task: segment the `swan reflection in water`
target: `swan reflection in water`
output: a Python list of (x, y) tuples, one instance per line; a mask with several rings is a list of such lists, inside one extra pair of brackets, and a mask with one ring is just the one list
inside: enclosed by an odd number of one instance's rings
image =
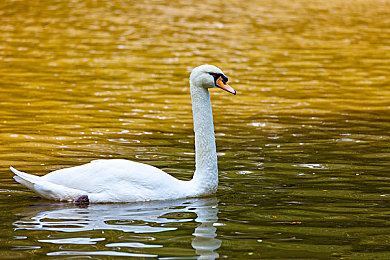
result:
[[(81, 237), (84, 231), (101, 230), (101, 231), (110, 230), (142, 234), (174, 231), (180, 228), (181, 223), (194, 221), (200, 223), (194, 230), (191, 245), (200, 259), (214, 259), (220, 256), (215, 252), (221, 245), (221, 241), (216, 238), (216, 227), (218, 208), (218, 200), (214, 198), (199, 198), (171, 201), (161, 201), (142, 203), (120, 204), (93, 204), (83, 208), (77, 207), (71, 204), (48, 204), (38, 203), (25, 208), (20, 214), (23, 218), (15, 222), (16, 229), (23, 230), (40, 230), (58, 232), (75, 232), (75, 238), (69, 238), (69, 234), (63, 239), (46, 238), (37, 240), (41, 243), (62, 244), (81, 244), (85, 245), (105, 242), (105, 237), (95, 238), (87, 237)], [(158, 254), (154, 254), (161, 245), (149, 245), (141, 243), (130, 243), (121, 239), (119, 234), (115, 243), (109, 243), (104, 246), (111, 249), (124, 247), (148, 248), (152, 254), (134, 254), (128, 251), (93, 251), (97, 249), (92, 247), (90, 251), (61, 251), (47, 253), (52, 256), (68, 255), (105, 255), (149, 257), (158, 257)], [(196, 213), (195, 217), (187, 213)]]

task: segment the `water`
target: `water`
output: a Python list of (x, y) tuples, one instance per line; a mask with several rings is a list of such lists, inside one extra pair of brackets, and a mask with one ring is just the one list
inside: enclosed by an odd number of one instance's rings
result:
[[(390, 2), (377, 0), (332, 1), (320, 2), (311, 0), (246, 2), (150, 1), (125, 2), (117, 1), (7, 1), (0, 2), (0, 232), (1, 258), (85, 258), (104, 259), (115, 256), (122, 257), (174, 259), (273, 259), (299, 258), (390, 259), (390, 187), (389, 182), (390, 148)], [(188, 78), (191, 68), (204, 63), (215, 64), (223, 69), (238, 94), (234, 96), (216, 89), (211, 91), (219, 162), (220, 184), (216, 197), (140, 204), (91, 205), (85, 208), (42, 200), (14, 181), (8, 168), (11, 164), (21, 170), (42, 175), (53, 170), (77, 165), (101, 158), (125, 158), (154, 165), (181, 179), (191, 179), (194, 161), (192, 120)]]

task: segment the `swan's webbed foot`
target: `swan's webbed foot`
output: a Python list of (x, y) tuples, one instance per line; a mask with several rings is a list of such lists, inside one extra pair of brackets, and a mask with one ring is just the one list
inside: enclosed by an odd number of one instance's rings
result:
[(74, 201), (74, 204), (78, 205), (83, 204), (89, 204), (89, 200), (88, 195), (83, 195), (79, 197)]

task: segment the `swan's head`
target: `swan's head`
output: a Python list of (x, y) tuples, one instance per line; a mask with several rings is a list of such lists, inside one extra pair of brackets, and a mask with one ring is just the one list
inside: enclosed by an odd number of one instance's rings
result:
[(227, 84), (228, 79), (224, 74), (221, 69), (213, 65), (202, 65), (193, 69), (190, 76), (190, 82), (195, 85), (201, 87), (206, 88), (210, 88), (217, 87), (235, 95), (236, 91), (231, 87)]

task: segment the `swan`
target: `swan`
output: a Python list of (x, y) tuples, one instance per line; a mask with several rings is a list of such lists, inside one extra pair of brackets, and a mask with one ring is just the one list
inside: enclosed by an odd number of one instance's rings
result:
[(42, 176), (32, 175), (10, 167), (16, 181), (30, 189), (42, 197), (50, 200), (75, 202), (76, 204), (83, 203), (137, 202), (159, 200), (171, 200), (183, 198), (208, 196), (216, 192), (218, 184), (218, 170), (215, 138), (209, 88), (217, 87), (235, 95), (236, 91), (227, 84), (228, 79), (219, 67), (205, 64), (193, 69), (189, 77), (195, 139), (195, 171), (191, 180), (187, 181), (177, 179), (154, 166), (123, 159), (99, 159), (83, 165), (57, 170)]

